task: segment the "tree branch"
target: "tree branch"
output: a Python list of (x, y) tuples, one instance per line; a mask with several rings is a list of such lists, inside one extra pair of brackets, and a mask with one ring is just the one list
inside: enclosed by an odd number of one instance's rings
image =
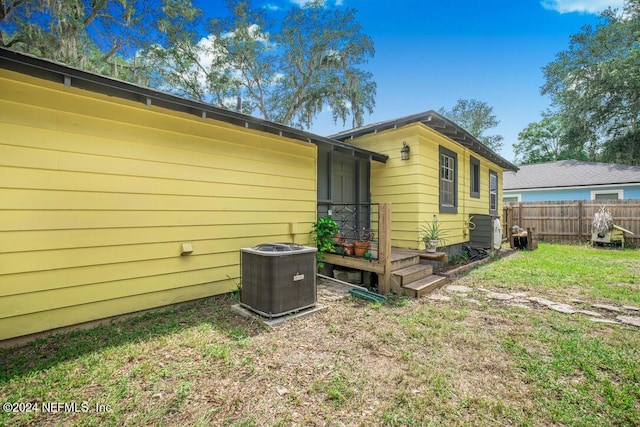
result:
[(84, 19), (83, 24), (84, 28), (88, 27), (94, 20), (97, 16), (100, 11), (105, 8), (106, 4), (106, 0), (101, 0), (97, 1), (92, 1), (92, 9), (90, 14)]
[(108, 62), (108, 59), (112, 57), (120, 48), (124, 43), (124, 41), (120, 40), (117, 44), (112, 47), (112, 49), (103, 56), (103, 60), (104, 62)]

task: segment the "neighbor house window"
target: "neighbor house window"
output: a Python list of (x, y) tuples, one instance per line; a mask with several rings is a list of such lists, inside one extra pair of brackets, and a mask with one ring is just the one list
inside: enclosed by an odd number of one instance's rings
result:
[(503, 202), (506, 203), (516, 203), (521, 201), (521, 195), (516, 195), (512, 196), (504, 196), (503, 198)]
[(474, 198), (480, 198), (480, 164), (479, 160), (472, 156), (470, 156), (470, 196)]
[(623, 199), (623, 190), (599, 190), (595, 191), (591, 191), (591, 200), (612, 200)]
[(498, 197), (498, 177), (496, 172), (490, 170), (489, 175), (489, 202), (490, 204), (489, 209), (491, 213), (497, 213)]
[(440, 197), (440, 212), (447, 213), (457, 213), (457, 154), (445, 148), (440, 147), (440, 172), (439, 179), (440, 183), (439, 187)]

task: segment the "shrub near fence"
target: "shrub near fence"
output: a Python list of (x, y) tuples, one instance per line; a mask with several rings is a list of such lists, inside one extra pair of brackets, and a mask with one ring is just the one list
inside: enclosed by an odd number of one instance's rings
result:
[(534, 228), (539, 240), (572, 242), (579, 241), (589, 241), (591, 237), (591, 226), (595, 213), (604, 205), (611, 213), (615, 224), (634, 233), (634, 236), (626, 236), (627, 241), (636, 246), (640, 246), (640, 200), (633, 199), (629, 200), (585, 200), (505, 203), (503, 215), (504, 235), (509, 236), (510, 230), (513, 225), (517, 225), (525, 229), (529, 227)]

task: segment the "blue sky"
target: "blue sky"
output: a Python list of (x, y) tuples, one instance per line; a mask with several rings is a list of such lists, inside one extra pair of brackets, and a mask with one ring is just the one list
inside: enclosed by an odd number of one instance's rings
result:
[[(585, 25), (598, 23), (597, 13), (608, 6), (622, 7), (622, 0), (370, 0), (326, 0), (326, 7), (348, 7), (358, 10), (356, 17), (363, 27), (363, 33), (372, 37), (376, 50), (375, 56), (365, 67), (373, 76), (377, 84), (376, 108), (373, 114), (365, 117), (366, 124), (443, 107), (450, 109), (460, 98), (481, 100), (493, 107), (501, 125), (486, 133), (504, 135), (504, 147), (500, 154), (509, 160), (515, 159), (511, 145), (517, 141), (517, 134), (530, 123), (541, 120), (540, 113), (549, 107), (549, 100), (540, 95), (540, 86), (545, 82), (541, 68), (553, 60), (556, 54), (568, 47), (569, 38)], [(321, 135), (329, 135), (350, 127), (332, 123), (331, 114), (328, 110), (318, 117), (311, 131)], [(306, 2), (302, 0), (254, 0), (255, 5), (281, 9)]]

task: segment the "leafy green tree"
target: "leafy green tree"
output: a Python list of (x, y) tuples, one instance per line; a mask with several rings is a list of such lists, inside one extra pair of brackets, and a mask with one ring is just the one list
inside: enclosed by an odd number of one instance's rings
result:
[(365, 112), (373, 112), (376, 86), (370, 73), (360, 68), (375, 53), (371, 37), (362, 34), (353, 9), (329, 9), (320, 1), (309, 3), (303, 7), (292, 7), (281, 22), (272, 22), (262, 9), (254, 9), (249, 1), (229, 0), (228, 5), (231, 13), (228, 18), (209, 20), (209, 36), (196, 43), (178, 43), (168, 48), (153, 46), (144, 53), (143, 58), (156, 72), (152, 77), (156, 84), (174, 92), (225, 108), (237, 108), (240, 99), (242, 112), (257, 114), (268, 120), (303, 128), (310, 127), (315, 117), (326, 107), (332, 110), (334, 121), (341, 119), (344, 123), (350, 116), (354, 126), (362, 124)]
[(569, 159), (587, 159), (583, 153), (576, 152), (565, 144), (563, 140), (563, 135), (560, 120), (557, 116), (548, 115), (539, 122), (530, 123), (518, 136), (518, 142), (513, 145), (516, 161), (521, 164), (528, 164)]
[(601, 14), (602, 24), (595, 27), (586, 26), (577, 34), (572, 36), (568, 49), (557, 54), (555, 60), (543, 68), (546, 82), (541, 89), (542, 94), (549, 95), (559, 116), (563, 130), (563, 143), (578, 152), (583, 151), (587, 153), (590, 160), (621, 163), (636, 165), (640, 164), (640, 58), (640, 0), (627, 0), (622, 11), (607, 10)]
[(438, 112), (463, 128), (485, 145), (496, 152), (502, 148), (502, 142), (504, 138), (502, 135), (485, 135), (486, 131), (497, 126), (499, 121), (493, 111), (493, 107), (490, 107), (487, 103), (473, 99), (469, 100), (463, 99), (459, 99), (451, 110), (447, 110), (443, 107)]
[(189, 31), (193, 35), (193, 24), (201, 13), (189, 0), (36, 0), (29, 1), (14, 0), (0, 0), (0, 46), (44, 57), (89, 70), (124, 78), (132, 78), (137, 64), (130, 59), (137, 50), (153, 43), (166, 44)]

